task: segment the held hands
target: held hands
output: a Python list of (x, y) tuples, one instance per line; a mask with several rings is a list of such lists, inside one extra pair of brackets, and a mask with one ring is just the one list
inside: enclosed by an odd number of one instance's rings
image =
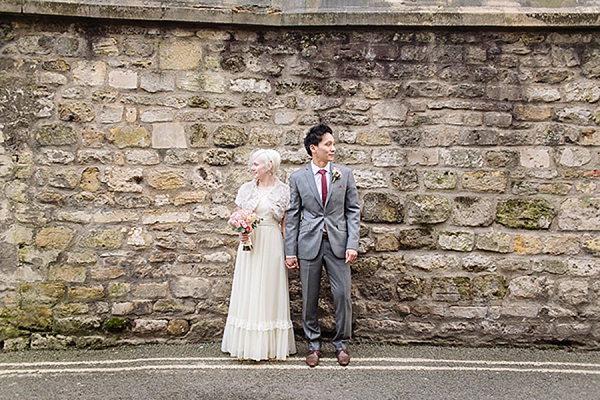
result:
[(239, 239), (242, 244), (246, 244), (247, 243), (249, 238), (249, 234), (241, 233), (239, 235)]
[(299, 268), (298, 261), (296, 257), (289, 257), (291, 258), (286, 258), (285, 263), (288, 269), (297, 269)]
[(357, 260), (356, 259), (358, 255), (357, 251), (352, 249), (346, 249), (346, 256), (345, 263), (347, 264), (355, 260)]

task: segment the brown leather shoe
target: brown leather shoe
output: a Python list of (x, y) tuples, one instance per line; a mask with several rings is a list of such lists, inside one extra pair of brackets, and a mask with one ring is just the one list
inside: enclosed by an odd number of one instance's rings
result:
[(321, 351), (319, 350), (310, 350), (307, 355), (306, 358), (306, 362), (308, 366), (313, 367), (317, 366), (319, 362), (319, 358), (321, 357)]
[(338, 363), (342, 366), (346, 366), (349, 364), (350, 360), (350, 358), (349, 353), (347, 349), (342, 349), (344, 350), (337, 350), (337, 355)]

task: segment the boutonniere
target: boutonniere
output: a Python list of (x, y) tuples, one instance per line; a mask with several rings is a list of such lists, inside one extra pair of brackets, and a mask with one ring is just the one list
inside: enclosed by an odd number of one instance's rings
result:
[(340, 169), (336, 167), (336, 168), (333, 169), (332, 176), (332, 182), (334, 182), (342, 177), (342, 174)]

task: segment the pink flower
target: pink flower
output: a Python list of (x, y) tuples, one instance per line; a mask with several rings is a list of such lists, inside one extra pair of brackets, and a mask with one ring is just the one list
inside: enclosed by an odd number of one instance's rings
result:
[(332, 176), (332, 182), (334, 182), (342, 177), (342, 174), (340, 169), (336, 167), (336, 168), (333, 169)]

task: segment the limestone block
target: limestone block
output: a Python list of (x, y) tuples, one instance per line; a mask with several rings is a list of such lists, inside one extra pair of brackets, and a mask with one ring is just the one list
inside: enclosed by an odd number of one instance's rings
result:
[(205, 126), (201, 124), (195, 124), (189, 127), (189, 133), (190, 147), (208, 147), (209, 144), (208, 141), (209, 134)]
[[(397, 83), (383, 82), (366, 82), (361, 85), (361, 89), (367, 99), (374, 100), (378, 100), (388, 98), (395, 98), (399, 91), (400, 87)], [(394, 114), (398, 113), (398, 108), (391, 111)]]
[(397, 295), (399, 301), (408, 301), (415, 300), (422, 296), (424, 292), (426, 282), (425, 278), (421, 277), (417, 275), (404, 275), (397, 285), (396, 290)]
[(40, 267), (47, 267), (51, 263), (57, 260), (61, 250), (52, 248), (44, 249), (40, 249), (36, 247), (32, 246), (25, 246), (18, 249), (18, 257), (19, 261), (30, 264)]
[(483, 123), (483, 114), (476, 112), (468, 112), (463, 111), (459, 112), (452, 112), (445, 114), (443, 119), (443, 123), (450, 125), (465, 126), (481, 126)]
[(231, 80), (229, 89), (234, 92), (241, 93), (267, 93), (271, 92), (272, 88), (270, 82), (267, 80), (257, 80), (253, 78), (240, 78), (233, 80)]
[(169, 335), (178, 336), (185, 335), (188, 331), (189, 333), (190, 327), (189, 323), (187, 320), (179, 319), (174, 319), (169, 321), (167, 328), (167, 332)]
[(451, 167), (464, 168), (481, 168), (483, 165), (483, 156), (481, 150), (473, 149), (462, 149), (459, 148), (455, 149), (441, 150), (441, 157), (443, 165)]
[(371, 157), (373, 165), (380, 167), (400, 167), (406, 165), (406, 153), (403, 149), (397, 148), (388, 148), (386, 149), (377, 149), (373, 150)]
[(148, 299), (163, 298), (168, 296), (169, 286), (167, 281), (163, 283), (144, 283), (138, 284), (133, 286), (132, 293), (135, 297)]
[[(579, 237), (575, 236), (557, 235), (552, 235), (542, 239), (543, 245), (543, 253), (547, 254), (558, 255), (564, 254), (573, 255), (578, 254), (580, 250), (579, 241)], [(582, 247), (586, 250), (586, 237), (590, 235), (584, 235), (583, 240)]]
[(502, 306), (502, 310), (501, 312), (502, 316), (524, 318), (536, 318), (540, 311), (540, 306), (536, 304), (520, 304), (522, 303), (512, 304), (508, 303), (508, 304)]
[(547, 299), (554, 289), (555, 282), (547, 277), (535, 276), (523, 276), (512, 279), (509, 283), (508, 288), (509, 296), (528, 299)]
[(570, 198), (561, 203), (559, 212), (558, 225), (561, 230), (573, 230), (577, 231), (582, 230), (600, 230), (600, 197), (585, 197), (583, 198)]
[(436, 190), (441, 190), (452, 189), (456, 188), (458, 180), (457, 172), (452, 171), (435, 170), (431, 171), (424, 171), (424, 184), (426, 188)]
[(193, 40), (179, 40), (175, 41), (162, 41), (159, 45), (159, 68), (165, 70), (194, 70), (199, 68), (200, 66), (203, 54), (202, 53), (201, 43)]
[(173, 296), (180, 298), (190, 297), (198, 299), (206, 299), (209, 295), (211, 291), (211, 286), (209, 280), (204, 278), (200, 278), (180, 277), (175, 283), (173, 289)]
[(471, 281), (473, 289), (473, 297), (480, 299), (489, 299), (498, 300), (504, 298), (507, 292), (504, 277), (496, 274), (490, 274), (486, 275), (480, 275), (473, 277), (472, 281)]
[(468, 271), (477, 273), (482, 272), (492, 272), (496, 270), (495, 258), (478, 254), (471, 254), (464, 257), (463, 262), (462, 268)]
[(394, 194), (373, 192), (365, 194), (363, 198), (363, 205), (361, 213), (362, 221), (373, 222), (401, 223), (403, 219), (403, 207), (398, 196)]
[(587, 164), (591, 161), (592, 157), (589, 150), (580, 148), (565, 148), (560, 151), (558, 158), (559, 164), (568, 167), (580, 167)]
[(55, 226), (53, 227), (43, 227), (38, 233), (35, 238), (35, 244), (39, 247), (44, 248), (48, 247), (63, 250), (70, 244), (75, 235), (75, 231), (65, 226)]
[(133, 320), (132, 332), (140, 334), (165, 333), (168, 325), (168, 320), (160, 320), (138, 319)]
[(144, 127), (123, 126), (118, 128), (110, 129), (107, 138), (107, 140), (114, 144), (119, 148), (132, 147), (149, 147), (151, 142), (150, 139), (150, 135)]
[(438, 244), (442, 249), (447, 250), (452, 250), (456, 251), (465, 252), (472, 251), (475, 243), (475, 234), (472, 232), (453, 232), (445, 231), (439, 233), (438, 240)]
[(179, 123), (159, 123), (153, 124), (152, 143), (152, 148), (187, 148), (186, 138), (183, 125)]
[(532, 264), (532, 270), (535, 272), (540, 272), (547, 273), (555, 275), (564, 275), (569, 272), (567, 264), (565, 261), (558, 259), (535, 259)]
[(114, 70), (109, 73), (108, 78), (110, 87), (117, 89), (125, 90), (132, 89), (136, 89), (138, 85), (138, 76), (137, 72), (130, 70)]
[(115, 229), (108, 229), (106, 230), (93, 230), (80, 241), (80, 245), (84, 247), (92, 248), (97, 249), (115, 249), (120, 248), (123, 242), (123, 235), (121, 230)]
[(90, 105), (86, 103), (58, 103), (58, 113), (59, 119), (64, 121), (77, 122), (89, 122), (93, 121), (95, 117), (95, 113), (94, 108)]
[(33, 243), (33, 229), (19, 224), (13, 225), (7, 230), (0, 234), (0, 240), (14, 245), (28, 245)]
[(127, 150), (124, 154), (126, 163), (134, 165), (156, 165), (160, 163), (158, 152), (150, 150)]
[(503, 233), (497, 232), (490, 232), (488, 233), (477, 234), (476, 248), (482, 250), (495, 252), (502, 253), (507, 253), (511, 252), (511, 235)]
[(130, 314), (134, 309), (134, 304), (131, 302), (123, 302), (119, 303), (113, 303), (111, 311), (112, 315), (118, 315), (118, 316)]
[(108, 224), (128, 222), (134, 222), (139, 221), (139, 217), (137, 213), (132, 211), (120, 210), (113, 210), (115, 211), (97, 212), (93, 214), (93, 222), (99, 224)]
[(365, 131), (358, 133), (356, 141), (357, 144), (371, 146), (384, 146), (392, 144), (392, 140), (389, 132), (382, 129), (378, 129), (374, 131)]
[(542, 252), (542, 241), (538, 237), (518, 235), (514, 237), (514, 251), (519, 254), (538, 254)]
[(565, 281), (561, 281), (558, 285), (557, 291), (560, 299), (567, 304), (576, 306), (585, 303), (589, 302), (589, 283), (584, 280), (567, 280)]
[(381, 236), (377, 236), (375, 239), (375, 251), (395, 251), (399, 249), (399, 242), (397, 237), (393, 235), (385, 235)]
[(458, 256), (450, 254), (430, 254), (424, 255), (409, 253), (404, 254), (404, 260), (407, 266), (420, 269), (426, 271), (430, 271), (440, 269), (454, 269), (462, 267), (462, 260)]
[(406, 216), (405, 221), (409, 224), (434, 224), (444, 222), (450, 217), (451, 211), (449, 202), (445, 197), (432, 195), (409, 195), (406, 199)]
[(52, 309), (47, 306), (24, 306), (19, 310), (19, 314), (16, 321), (19, 328), (35, 330), (48, 330), (52, 325), (53, 320), (52, 315)]
[(384, 174), (380, 171), (354, 170), (353, 173), (356, 183), (357, 187), (362, 189), (366, 189), (387, 188), (388, 186)]
[(401, 191), (411, 191), (419, 187), (419, 177), (417, 171), (413, 169), (402, 168), (401, 170), (397, 171), (392, 171), (390, 174), (390, 180), (392, 184), (396, 188)]
[(478, 171), (472, 172), (468, 171), (463, 174), (462, 181), (462, 187), (466, 190), (503, 193), (506, 189), (508, 178), (506, 171)]
[(598, 274), (600, 271), (600, 260), (592, 259), (567, 259), (566, 262), (568, 271), (571, 275), (580, 276), (592, 276)]
[(145, 73), (140, 76), (140, 88), (148, 92), (152, 93), (168, 91), (173, 91), (175, 88), (175, 78), (173, 74), (166, 72), (153, 72), (149, 73)]
[(487, 126), (493, 126), (503, 128), (507, 128), (511, 126), (512, 122), (512, 115), (507, 113), (489, 112), (484, 114), (484, 118), (483, 123)]
[(127, 245), (137, 248), (146, 248), (151, 246), (153, 242), (153, 238), (152, 235), (143, 229), (138, 227), (133, 227), (135, 228), (131, 228), (127, 234)]
[(174, 117), (173, 111), (168, 109), (164, 109), (151, 109), (145, 110), (141, 112), (141, 121), (145, 123), (168, 122), (173, 121)]
[(232, 260), (232, 256), (228, 253), (224, 252), (216, 252), (214, 253), (208, 253), (204, 255), (204, 259), (206, 262), (215, 263), (227, 263)]
[(554, 209), (550, 203), (543, 199), (512, 199), (510, 200), (503, 200), (498, 203), (496, 215), (496, 222), (511, 228), (524, 229), (549, 229), (555, 214)]
[(526, 87), (524, 95), (526, 101), (531, 102), (552, 102), (557, 101), (561, 99), (561, 95), (558, 88), (543, 86), (530, 86)]
[(190, 221), (191, 217), (190, 213), (183, 212), (157, 211), (152, 212), (145, 212), (142, 216), (142, 223), (146, 225), (154, 224), (171, 223), (186, 223)]
[[(248, 139), (248, 143), (251, 145), (261, 147), (271, 147), (276, 146), (280, 143), (281, 137), (281, 132), (275, 129), (271, 129), (264, 126), (252, 126), (249, 131)], [(215, 135), (215, 141), (217, 140)], [(221, 146), (224, 147), (229, 147), (227, 146)]]
[(68, 297), (71, 301), (71, 299), (96, 299), (104, 297), (104, 287), (101, 285), (91, 287), (77, 286), (73, 286), (68, 288)]
[(548, 107), (532, 105), (522, 105), (516, 104), (513, 109), (513, 113), (514, 117), (517, 121), (539, 121), (550, 120), (552, 117), (552, 108)]
[(107, 66), (105, 62), (101, 61), (77, 61), (72, 71), (74, 83), (79, 85), (94, 86), (99, 86), (103, 85), (107, 74)]
[(106, 38), (101, 38), (97, 39), (92, 42), (92, 50), (96, 55), (105, 56), (119, 56), (119, 50), (117, 44), (117, 39), (109, 37), (104, 37)]
[[(111, 282), (108, 287), (107, 294), (108, 297), (121, 297), (127, 294), (131, 291), (131, 283), (125, 282)], [(113, 315), (115, 310), (116, 303), (113, 307)]]
[(94, 253), (86, 252), (82, 253), (78, 252), (69, 252), (67, 256), (67, 264), (84, 265), (89, 265), (97, 263), (97, 258)]
[(372, 107), (373, 116), (373, 120), (376, 126), (380, 128), (387, 127), (403, 126), (407, 116), (408, 109), (404, 101), (380, 101)]
[(592, 111), (588, 109), (580, 107), (566, 107), (562, 108), (558, 108), (553, 111), (553, 119), (560, 122), (582, 125), (591, 125), (594, 121), (594, 115)]
[(148, 173), (147, 180), (148, 184), (152, 187), (160, 190), (164, 190), (180, 188), (184, 187), (186, 183), (185, 180), (185, 171), (181, 170), (150, 170)]
[(116, 167), (110, 166), (105, 169), (104, 176), (102, 182), (106, 183), (109, 187), (111, 189), (118, 192), (142, 192), (142, 185), (138, 184), (143, 180), (142, 168), (126, 168), (115, 166)]
[(57, 124), (47, 124), (49, 125), (44, 125), (36, 131), (36, 140), (43, 146), (59, 146), (77, 144), (77, 137), (75, 131), (70, 126)]
[(470, 278), (466, 277), (434, 277), (431, 281), (431, 296), (433, 300), (445, 302), (456, 302), (462, 300), (467, 300), (471, 298), (470, 282)]
[(54, 306), (63, 300), (65, 295), (66, 289), (64, 285), (59, 284), (30, 283), (32, 284), (24, 284), (20, 286), (21, 306), (30, 306), (41, 305)]
[(576, 82), (572, 83), (569, 83), (564, 86), (564, 101), (569, 103), (574, 102), (583, 102), (594, 103), (600, 100), (600, 88), (592, 83), (588, 82)]
[(16, 202), (25, 203), (29, 203), (29, 193), (28, 195), (29, 186), (25, 183), (18, 181), (11, 181), (13, 182), (8, 182), (4, 189), (4, 193), (6, 198)]
[(124, 106), (103, 105), (100, 111), (99, 117), (99, 121), (104, 124), (117, 123), (121, 122), (123, 118)]

